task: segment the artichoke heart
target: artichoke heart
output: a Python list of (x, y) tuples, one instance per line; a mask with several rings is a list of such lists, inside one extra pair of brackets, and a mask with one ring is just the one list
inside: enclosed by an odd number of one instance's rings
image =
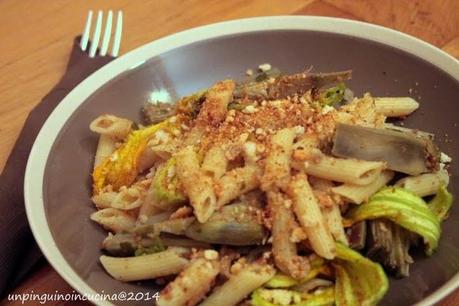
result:
[(332, 155), (345, 158), (353, 158), (370, 161), (386, 161), (389, 169), (412, 175), (418, 175), (422, 173), (426, 173), (438, 168), (439, 151), (431, 139), (425, 137), (421, 137), (408, 131), (404, 132), (397, 130), (365, 127), (355, 125), (337, 124), (332, 151)]
[(257, 209), (241, 203), (228, 205), (223, 207), (221, 211), (214, 213), (207, 222), (201, 223), (196, 221), (189, 226), (185, 231), (185, 235), (190, 238), (199, 241), (218, 244), (235, 245), (251, 245), (260, 244), (265, 237), (265, 232), (264, 228), (257, 219), (256, 214)]

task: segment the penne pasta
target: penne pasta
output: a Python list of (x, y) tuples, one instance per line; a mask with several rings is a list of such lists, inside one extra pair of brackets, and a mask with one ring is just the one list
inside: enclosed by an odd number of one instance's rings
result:
[[(148, 192), (146, 198), (143, 202), (139, 209), (138, 221), (143, 222), (152, 216), (163, 212), (163, 210), (150, 201), (147, 201), (148, 197), (149, 197)], [(151, 196), (150, 194), (150, 198), (151, 200)]]
[[(308, 180), (321, 207), (322, 213), (328, 228), (334, 239), (346, 245), (348, 245), (347, 237), (343, 225), (343, 221), (341, 216), (341, 212), (339, 204), (334, 198), (329, 195), (334, 193), (332, 193), (332, 189), (334, 185), (332, 181), (326, 180), (313, 176), (309, 176)], [(316, 195), (317, 192), (321, 192), (326, 194), (329, 201), (331, 205), (324, 205)]]
[(244, 167), (236, 168), (228, 172), (222, 177), (217, 181), (216, 193), (218, 197), (217, 203), (217, 207), (220, 207), (228, 203), (242, 195), (258, 187), (260, 183), (260, 179), (261, 169), (255, 165), (249, 166)]
[(321, 211), (328, 229), (332, 235), (335, 240), (340, 242), (348, 246), (348, 240), (344, 228), (340, 209), (339, 205), (334, 204), (330, 207), (323, 207)]
[(162, 252), (132, 257), (112, 257), (104, 255), (100, 256), (100, 261), (105, 270), (114, 278), (121, 281), (134, 281), (150, 279), (176, 274), (183, 270), (189, 261), (170, 249)]
[(203, 104), (196, 120), (197, 121), (197, 125), (214, 126), (224, 120), (226, 116), (228, 104), (232, 101), (233, 97), (233, 93), (235, 86), (235, 82), (232, 80), (223, 80), (225, 81), (218, 82), (207, 91), (205, 100)]
[(98, 209), (110, 208), (112, 205), (113, 200), (115, 199), (118, 193), (114, 192), (103, 192), (93, 196), (91, 199), (92, 201)]
[(256, 165), (256, 161), (258, 160), (258, 157), (256, 153), (256, 143), (249, 141), (248, 141), (243, 144), (243, 148), (245, 165)]
[(318, 203), (314, 196), (305, 174), (301, 173), (292, 178), (288, 188), (288, 193), (293, 201), (293, 209), (302, 227), (305, 231), (312, 248), (319, 255), (328, 259), (332, 259), (336, 256), (335, 243), (325, 221)]
[(335, 205), (339, 205), (342, 203), (341, 198), (333, 194), (331, 189), (336, 185), (332, 181), (312, 176), (308, 176), (308, 181), (313, 191), (315, 197), (321, 208), (334, 206)]
[(158, 159), (151, 148), (152, 147), (146, 147), (140, 155), (139, 155), (137, 168), (139, 172), (142, 172), (153, 167), (156, 162), (158, 162)]
[(343, 105), (339, 110), (333, 114), (335, 122), (364, 126), (369, 127), (383, 127), (385, 123), (386, 117), (385, 115), (376, 111), (375, 102), (374, 98), (367, 93), (363, 97), (358, 99), (354, 99), (351, 103)]
[(228, 162), (225, 156), (225, 152), (221, 146), (214, 146), (209, 149), (205, 155), (202, 165), (202, 170), (211, 176), (215, 178), (219, 178), (223, 176), (227, 168)]
[(132, 128), (132, 121), (122, 118), (117, 117), (113, 115), (109, 115), (105, 114), (107, 115), (102, 115), (93, 120), (90, 124), (90, 130), (94, 132), (98, 133), (102, 135), (105, 135), (121, 140), (125, 139), (130, 132)]
[(179, 152), (176, 156), (177, 161), (176, 166), (177, 175), (185, 191), (189, 198), (191, 206), (194, 208), (194, 213), (198, 220), (198, 221), (202, 223), (207, 221), (214, 211), (216, 207), (216, 197), (213, 188), (213, 182), (212, 178), (204, 174), (199, 165), (198, 157), (192, 146), (187, 146)]
[(154, 235), (155, 233), (155, 228), (156, 224), (161, 223), (169, 219), (171, 215), (171, 212), (159, 212), (157, 213), (147, 217), (146, 216), (142, 217), (139, 213), (139, 215), (136, 221), (136, 228), (132, 231), (135, 232), (142, 232), (145, 230), (146, 233), (150, 233), (152, 230)]
[[(232, 306), (236, 305), (253, 291), (262, 285), (274, 276), (275, 270), (273, 267), (267, 264), (255, 263), (243, 265), (239, 271), (231, 276), (223, 285), (219, 287), (207, 297), (200, 306), (212, 306), (216, 305), (221, 306)], [(236, 263), (237, 266), (240, 263)]]
[(284, 188), (288, 182), (290, 174), (290, 162), (292, 151), (293, 142), (295, 137), (295, 131), (291, 128), (286, 128), (280, 130), (272, 136), (270, 143), (270, 149), (267, 157), (266, 158), (266, 163), (263, 175), (261, 179), (261, 186), (262, 190), (268, 190), (274, 186)]
[(337, 158), (325, 155), (317, 149), (312, 149), (308, 150), (298, 150), (292, 155), (297, 161), (293, 162), (292, 166), (296, 169), (317, 177), (333, 181), (353, 184), (358, 185), (367, 185), (373, 182), (379, 177), (381, 172), (385, 167), (385, 162), (367, 161), (352, 159)]
[(276, 265), (280, 270), (296, 279), (300, 279), (307, 275), (309, 268), (309, 263), (306, 257), (302, 257), (298, 256), (295, 242), (290, 240), (290, 235), (297, 226), (293, 213), (285, 204), (287, 199), (279, 192), (270, 191), (267, 193), (268, 199), (268, 205), (269, 205), (273, 215), (272, 231), (272, 251)]
[(97, 146), (95, 158), (93, 167), (94, 169), (99, 165), (115, 151), (116, 145), (116, 140), (112, 137), (108, 135), (101, 134), (99, 137), (98, 145)]
[(401, 187), (405, 188), (411, 191), (418, 196), (422, 197), (435, 194), (442, 185), (446, 186), (449, 182), (449, 176), (446, 170), (442, 170), (438, 171), (439, 172), (422, 174), (417, 176), (409, 176), (397, 181), (395, 185)]
[(201, 140), (204, 136), (206, 131), (205, 130), (205, 126), (201, 124), (199, 125), (195, 125), (187, 135), (183, 143), (186, 146), (191, 146), (199, 144)]
[(308, 180), (311, 186), (314, 190), (326, 192), (330, 192), (332, 187), (334, 187), (334, 183), (332, 181), (316, 177), (312, 176), (308, 176)]
[(413, 99), (409, 97), (379, 97), (375, 99), (375, 106), (376, 112), (384, 115), (388, 117), (398, 117), (405, 116), (409, 115), (419, 108), (419, 103)]
[(160, 296), (156, 304), (159, 306), (168, 306), (172, 305), (177, 306), (195, 306), (205, 295), (210, 290), (215, 278), (218, 274), (220, 269), (219, 261), (215, 260), (210, 261), (203, 258), (198, 258), (191, 262), (180, 274), (161, 291)]
[(111, 203), (111, 207), (122, 210), (131, 210), (139, 207), (142, 205), (145, 198), (146, 190), (141, 188), (138, 186), (133, 186), (129, 188), (121, 188), (114, 198)]
[(376, 180), (371, 183), (367, 185), (343, 184), (339, 186), (332, 188), (333, 192), (341, 196), (355, 204), (360, 204), (367, 200), (376, 192), (387, 184), (394, 176), (394, 172), (389, 170), (383, 170)]
[(308, 148), (316, 148), (319, 146), (320, 142), (318, 137), (314, 134), (303, 134), (293, 145), (293, 149), (296, 150), (300, 150)]
[(124, 211), (114, 208), (105, 208), (95, 212), (91, 214), (90, 219), (98, 223), (108, 230), (112, 232), (117, 233), (128, 231), (134, 228), (136, 220), (136, 218)]
[(165, 161), (172, 157), (173, 153), (174, 153), (178, 150), (177, 145), (174, 140), (164, 143), (156, 145), (149, 147), (149, 149), (155, 161), (160, 160)]

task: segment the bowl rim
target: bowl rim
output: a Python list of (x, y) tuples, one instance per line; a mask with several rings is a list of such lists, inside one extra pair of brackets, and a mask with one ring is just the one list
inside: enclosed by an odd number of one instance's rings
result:
[[(46, 218), (43, 190), (44, 175), (49, 154), (55, 141), (61, 130), (69, 118), (86, 99), (102, 86), (125, 71), (136, 68), (152, 58), (168, 51), (200, 41), (230, 35), (257, 32), (284, 30), (297, 30), (326, 32), (347, 35), (381, 43), (410, 53), (431, 63), (459, 81), (459, 61), (450, 55), (438, 48), (413, 36), (380, 26), (363, 22), (339, 18), (312, 16), (268, 16), (231, 20), (198, 27), (179, 32), (148, 43), (129, 52), (96, 71), (77, 86), (62, 100), (50, 115), (39, 132), (29, 156), (24, 179), (24, 194), (27, 217), (34, 236), (41, 250), (54, 269), (75, 289), (84, 296), (97, 297), (98, 293), (87, 284), (70, 266), (58, 248), (54, 240)], [(438, 289), (416, 305), (432, 305), (440, 300), (459, 286), (459, 272)], [(111, 305), (110, 301), (99, 299), (92, 302), (100, 305)]]

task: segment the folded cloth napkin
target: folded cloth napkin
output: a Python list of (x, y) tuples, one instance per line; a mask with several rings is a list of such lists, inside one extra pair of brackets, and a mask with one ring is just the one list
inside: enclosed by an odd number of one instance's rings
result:
[(11, 153), (0, 177), (0, 278), (0, 297), (4, 296), (7, 292), (16, 286), (24, 277), (43, 257), (31, 233), (26, 216), (24, 203), (23, 186), (26, 165), (29, 153), (39, 131), (47, 118), (60, 101), (77, 85), (88, 76), (115, 58), (107, 56), (91, 58), (79, 48), (80, 37), (76, 37), (74, 41), (72, 52), (64, 75), (57, 85), (52, 89), (30, 113)]

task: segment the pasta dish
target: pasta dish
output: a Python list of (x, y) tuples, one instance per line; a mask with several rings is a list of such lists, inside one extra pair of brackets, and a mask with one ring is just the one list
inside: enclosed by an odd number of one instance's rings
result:
[(100, 136), (94, 162), (92, 200), (97, 210), (89, 217), (109, 231), (102, 245), (101, 264), (114, 279), (127, 282), (153, 279), (164, 288), (157, 295), (157, 305), (201, 305), (208, 306), (243, 305), (266, 306), (289, 305), (375, 305), (383, 298), (389, 287), (387, 273), (397, 277), (407, 277), (413, 260), (409, 252), (413, 248), (423, 249), (428, 256), (433, 254), (438, 244), (442, 224), (452, 203), (452, 196), (447, 189), (449, 181), (448, 166), (452, 160), (435, 145), (433, 134), (390, 122), (410, 115), (420, 104), (410, 97), (374, 97), (368, 93), (356, 98), (343, 82), (351, 78), (351, 71), (283, 75), (265, 63), (255, 75), (249, 71), (246, 81), (223, 80), (204, 90), (182, 98), (174, 104), (157, 102), (145, 105), (142, 111), (146, 122), (138, 123), (106, 113), (91, 122), (90, 129)]

